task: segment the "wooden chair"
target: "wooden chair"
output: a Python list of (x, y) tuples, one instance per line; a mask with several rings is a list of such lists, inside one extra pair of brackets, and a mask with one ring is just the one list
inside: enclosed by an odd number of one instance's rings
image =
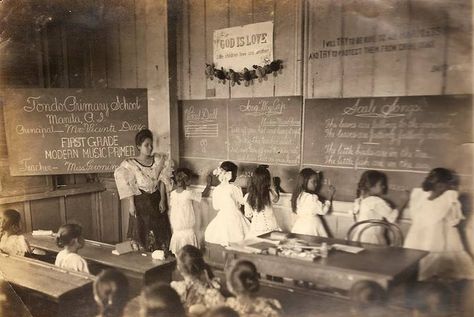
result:
[[(402, 232), (399, 226), (384, 220), (372, 219), (357, 222), (350, 227), (348, 231), (346, 236), (346, 240), (348, 240), (360, 242), (361, 237), (365, 230), (374, 227), (382, 227), (386, 229), (387, 233), (388, 240), (389, 246), (397, 246), (399, 247), (403, 246), (404, 237)], [(360, 226), (364, 226), (361, 230), (357, 232), (356, 230)], [(354, 236), (356, 232), (358, 236)]]

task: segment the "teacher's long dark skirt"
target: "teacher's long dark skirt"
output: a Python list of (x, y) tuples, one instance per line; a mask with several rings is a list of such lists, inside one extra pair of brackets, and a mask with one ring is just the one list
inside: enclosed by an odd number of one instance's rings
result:
[[(159, 205), (161, 198), (160, 192), (158, 190), (151, 194), (141, 191), (143, 194), (134, 196), (134, 200), (136, 212), (136, 217), (130, 216), (128, 230), (128, 237), (136, 241), (148, 251), (156, 249), (168, 250), (171, 237), (171, 228), (167, 212), (161, 213), (159, 210)], [(150, 231), (152, 231), (154, 235), (154, 242), (150, 238)]]

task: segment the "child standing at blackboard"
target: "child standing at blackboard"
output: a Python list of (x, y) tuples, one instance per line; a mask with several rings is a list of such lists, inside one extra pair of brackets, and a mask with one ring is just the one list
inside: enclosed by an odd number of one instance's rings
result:
[(443, 168), (436, 168), (431, 171), (422, 184), (422, 188), (414, 188), (411, 194), (409, 206), (412, 223), (405, 241), (404, 247), (429, 251), (430, 253), (419, 262), (419, 280), (426, 280), (431, 278), (444, 279), (474, 279), (474, 268), (472, 259), (464, 249), (457, 226), (464, 217), (461, 211), (461, 205), (458, 199), (458, 193), (455, 189), (457, 185), (457, 179), (450, 170)]
[(172, 231), (172, 235), (170, 243), (170, 251), (176, 254), (184, 246), (189, 244), (198, 247), (200, 247), (194, 231), (195, 217), (192, 201), (200, 202), (202, 197), (206, 197), (209, 193), (211, 181), (211, 176), (209, 175), (206, 187), (202, 193), (194, 191), (189, 188), (191, 181), (192, 173), (189, 169), (183, 168), (178, 168), (175, 173), (175, 178), (176, 188), (170, 194), (170, 220)]
[(291, 203), (293, 212), (297, 214), (296, 220), (291, 231), (293, 233), (329, 237), (320, 218), (319, 220), (319, 215), (325, 215), (330, 209), (335, 191), (334, 187), (331, 187), (330, 199), (326, 200), (324, 204), (320, 201), (316, 191), (320, 185), (320, 179), (319, 174), (310, 168), (303, 168), (298, 175), (297, 184), (292, 194)]
[(233, 242), (240, 242), (244, 239), (249, 230), (249, 222), (242, 214), (239, 207), (244, 203), (243, 199), (242, 190), (232, 183), (236, 180), (238, 166), (229, 161), (225, 161), (213, 173), (218, 177), (220, 184), (213, 190), (213, 206), (218, 212), (214, 219), (208, 225), (205, 232), (205, 241), (226, 246)]
[(244, 198), (245, 216), (252, 219), (247, 237), (254, 237), (273, 231), (280, 230), (273, 212), (272, 203), (278, 201), (278, 196), (275, 191), (271, 189), (271, 178), (270, 173), (268, 170), (268, 165), (259, 165), (254, 171), (250, 181), (250, 185), (247, 193)]
[[(393, 209), (381, 196), (387, 194), (388, 186), (387, 176), (382, 172), (374, 170), (368, 170), (363, 173), (358, 184), (357, 193), (357, 197), (354, 203), (353, 213), (355, 220), (359, 222), (372, 219), (379, 220), (385, 220), (392, 223), (396, 221), (399, 213), (397, 209)], [(358, 226), (354, 235), (360, 243), (361, 242), (387, 245), (384, 228), (372, 226), (368, 224)]]

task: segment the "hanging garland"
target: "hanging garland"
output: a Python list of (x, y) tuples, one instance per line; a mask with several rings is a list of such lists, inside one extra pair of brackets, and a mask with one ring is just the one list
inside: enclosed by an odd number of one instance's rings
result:
[(254, 65), (248, 68), (244, 68), (242, 72), (237, 72), (232, 69), (225, 70), (222, 66), (220, 69), (216, 68), (214, 64), (210, 64), (206, 63), (205, 73), (207, 78), (214, 81), (214, 77), (217, 78), (219, 83), (226, 84), (227, 80), (231, 82), (231, 86), (240, 85), (243, 80), (244, 86), (248, 87), (250, 85), (254, 83), (254, 79), (258, 79), (259, 83), (260, 82), (268, 80), (267, 74), (272, 74), (276, 77), (279, 73), (281, 74), (283, 67), (283, 61), (278, 59), (271, 62), (269, 62), (262, 66)]

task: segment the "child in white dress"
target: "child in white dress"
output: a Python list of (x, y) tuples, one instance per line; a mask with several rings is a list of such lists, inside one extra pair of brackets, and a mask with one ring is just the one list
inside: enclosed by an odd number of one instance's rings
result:
[(218, 177), (220, 184), (214, 189), (212, 197), (213, 206), (218, 212), (214, 218), (208, 225), (205, 232), (205, 241), (211, 243), (227, 246), (232, 242), (239, 242), (245, 239), (246, 234), (249, 230), (249, 223), (240, 210), (240, 206), (244, 203), (241, 189), (232, 183), (236, 179), (237, 171), (237, 166), (233, 163), (229, 161), (225, 161), (213, 173)]
[(464, 249), (457, 226), (463, 217), (457, 191), (453, 190), (456, 186), (456, 179), (450, 170), (442, 168), (435, 168), (429, 174), (423, 183), (422, 188), (416, 188), (411, 192), (409, 207), (412, 223), (405, 241), (404, 247), (429, 251), (430, 253), (419, 262), (419, 280), (426, 280), (431, 278), (446, 279), (474, 279), (474, 264), (471, 258)]
[(8, 209), (0, 213), (0, 252), (2, 252), (10, 255), (21, 256), (31, 252), (30, 248), (24, 236), (20, 234), (20, 221), (21, 217), (19, 212), (12, 209)]
[(271, 188), (271, 177), (267, 165), (260, 165), (254, 171), (250, 181), (248, 192), (244, 197), (245, 216), (251, 219), (250, 230), (247, 234), (247, 237), (254, 237), (273, 231), (280, 230), (275, 217), (272, 206), (272, 202), (278, 202), (278, 195)]
[(176, 254), (184, 246), (189, 244), (194, 246), (199, 247), (199, 243), (194, 232), (195, 216), (192, 201), (200, 202), (202, 197), (208, 195), (210, 187), (211, 178), (209, 175), (207, 185), (202, 193), (192, 190), (188, 188), (191, 182), (192, 173), (189, 169), (183, 168), (176, 169), (175, 177), (176, 189), (170, 193), (170, 220), (172, 231), (172, 235), (170, 243), (170, 251)]
[(82, 236), (82, 227), (77, 224), (65, 224), (59, 228), (56, 239), (56, 244), (60, 247), (64, 249), (58, 253), (56, 257), (55, 265), (62, 268), (69, 270), (87, 273), (89, 273), (89, 271), (87, 263), (81, 256), (77, 254), (78, 250), (82, 248), (85, 242)]
[(304, 168), (299, 173), (296, 186), (291, 199), (292, 211), (297, 214), (296, 220), (291, 231), (292, 233), (328, 237), (328, 235), (321, 220), (320, 220), (319, 215), (325, 215), (330, 210), (335, 190), (332, 186), (331, 189), (330, 199), (326, 200), (324, 204), (320, 201), (316, 191), (320, 185), (320, 181), (319, 174), (309, 168)]
[[(372, 170), (368, 170), (363, 173), (358, 184), (357, 197), (354, 203), (353, 215), (357, 222), (373, 219), (378, 220), (385, 220), (392, 223), (396, 221), (399, 213), (397, 209), (392, 208), (381, 196), (387, 194), (388, 184), (387, 177), (383, 172)], [(385, 229), (381, 227), (370, 226), (370, 224), (365, 225), (359, 225), (354, 233), (353, 237), (358, 241), (366, 243), (381, 244), (386, 245), (387, 243), (385, 236)]]

